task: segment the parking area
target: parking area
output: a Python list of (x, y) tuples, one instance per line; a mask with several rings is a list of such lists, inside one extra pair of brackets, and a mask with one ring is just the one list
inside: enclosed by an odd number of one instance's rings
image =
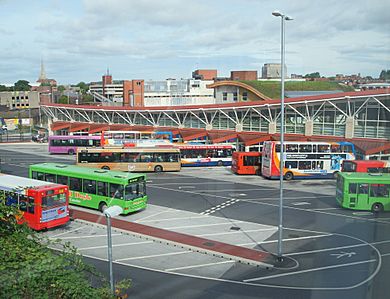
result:
[[(115, 265), (144, 270), (162, 275), (173, 275), (229, 283), (236, 285), (296, 290), (355, 290), (385, 279), (390, 260), (390, 240), (389, 229), (390, 215), (386, 213), (376, 216), (369, 212), (361, 212), (341, 209), (335, 201), (333, 180), (298, 180), (285, 183), (283, 206), (283, 263), (274, 263), (269, 269), (241, 262), (236, 259), (223, 258), (211, 252), (202, 253), (196, 248), (184, 248), (168, 241), (156, 240), (147, 235), (137, 234), (113, 228), (113, 256)], [(232, 174), (227, 166), (210, 168), (184, 168), (178, 173), (148, 174), (147, 188), (149, 203), (145, 210), (126, 216), (118, 216), (122, 220), (243, 247), (276, 253), (278, 248), (279, 182), (264, 179), (257, 176), (237, 176)], [(48, 237), (71, 242), (84, 256), (103, 261), (107, 261), (107, 243), (106, 226), (75, 220), (65, 226), (45, 232)], [(46, 161), (73, 163), (74, 156), (49, 156), (44, 145), (27, 144), (16, 146), (8, 145), (0, 149), (3, 170), (12, 174), (26, 176), (29, 165)], [(102, 217), (98, 211), (81, 209)]]

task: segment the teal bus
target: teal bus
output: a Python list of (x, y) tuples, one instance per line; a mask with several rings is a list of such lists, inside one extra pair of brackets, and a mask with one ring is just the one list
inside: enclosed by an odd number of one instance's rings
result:
[(390, 210), (390, 174), (386, 173), (358, 173), (340, 172), (337, 177), (336, 194), (336, 198), (339, 204), (344, 208), (356, 210), (370, 210), (375, 213)]
[(31, 165), (29, 169), (29, 174), (30, 178), (66, 185), (69, 187), (69, 203), (81, 206), (100, 210), (102, 212), (108, 207), (115, 205), (120, 206), (123, 210), (123, 214), (127, 214), (141, 210), (145, 208), (147, 203), (146, 186), (146, 176), (143, 174), (136, 174), (114, 171), (82, 167), (72, 165), (52, 163), (44, 163), (40, 164)]

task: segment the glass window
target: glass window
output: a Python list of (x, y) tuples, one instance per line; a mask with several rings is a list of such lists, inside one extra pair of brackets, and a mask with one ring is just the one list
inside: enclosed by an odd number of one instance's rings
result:
[(311, 161), (299, 161), (299, 166), (297, 167), (301, 170), (310, 170), (311, 168)]
[(148, 163), (149, 162), (153, 162), (153, 154), (140, 154), (140, 162), (144, 162)]
[(110, 186), (110, 197), (119, 199), (123, 199), (124, 193), (124, 189), (122, 185), (110, 183), (109, 188)]
[(329, 153), (330, 151), (330, 145), (318, 145), (317, 148), (318, 152), (323, 153)]
[(299, 145), (299, 152), (305, 153), (310, 152), (312, 152), (312, 145), (308, 145), (303, 144)]
[(34, 206), (34, 198), (32, 197), (28, 197), (27, 200), (28, 201), (27, 212), (32, 213), (30, 214), (34, 214), (35, 211)]
[(97, 194), (101, 196), (108, 196), (107, 188), (108, 184), (109, 183), (103, 182), (98, 181), (97, 184)]
[(59, 184), (68, 185), (68, 178), (67, 176), (57, 175), (57, 183)]
[(389, 195), (388, 188), (389, 190), (389, 185), (381, 184), (371, 184), (370, 187), (370, 196), (373, 197), (388, 197)]
[(361, 194), (368, 194), (368, 184), (362, 183), (360, 185), (359, 183), (358, 193)]
[(27, 212), (27, 200), (26, 196), (25, 196), (21, 194), (19, 194), (19, 209), (22, 211)]
[(61, 205), (65, 203), (66, 201), (66, 197), (64, 193), (60, 194), (54, 195), (42, 197), (42, 207), (45, 208), (49, 208), (55, 206)]
[(82, 188), (80, 187), (82, 187), (81, 183), (81, 179), (77, 178), (70, 177), (69, 180), (69, 186), (70, 190), (75, 191), (80, 191), (81, 193)]
[(298, 152), (298, 145), (296, 144), (288, 144), (284, 145), (286, 146), (286, 152)]
[(298, 162), (296, 161), (286, 161), (285, 164), (285, 168), (290, 169), (294, 169), (298, 168)]
[(51, 182), (55, 183), (56, 181), (56, 175), (54, 174), (46, 174), (45, 177), (45, 181), (50, 182)]
[(342, 164), (342, 171), (349, 172), (356, 172), (356, 163), (355, 163), (352, 161), (344, 161)]
[(336, 144), (332, 144), (334, 145), (331, 145), (331, 151), (332, 153), (341, 152), (341, 148), (340, 145)]
[(83, 192), (86, 193), (92, 194), (96, 194), (96, 182), (95, 180), (83, 179)]
[(356, 194), (357, 190), (357, 184), (355, 183), (350, 183), (349, 186), (349, 193), (352, 194)]
[(354, 152), (352, 150), (352, 145), (342, 145), (341, 148), (342, 152), (345, 153), (350, 153)]
[(38, 173), (36, 171), (32, 171), (32, 178), (34, 179), (38, 179)]
[(322, 161), (312, 161), (312, 169), (314, 170), (318, 170), (323, 169), (324, 162)]

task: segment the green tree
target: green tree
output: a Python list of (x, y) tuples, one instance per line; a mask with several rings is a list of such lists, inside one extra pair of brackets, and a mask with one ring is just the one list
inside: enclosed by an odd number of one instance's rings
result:
[(390, 70), (382, 70), (380, 74), (379, 79), (384, 80), (390, 80)]
[[(16, 218), (19, 212), (16, 208), (5, 205), (5, 199), (3, 194), (0, 204), (0, 286), (0, 298), (60, 298), (64, 299), (71, 298), (115, 298), (111, 295), (107, 280), (92, 267), (83, 262), (82, 256), (78, 254), (76, 249), (68, 243), (62, 244), (58, 240), (52, 241), (33, 231), (26, 226), (17, 224)], [(122, 293), (124, 288), (130, 288), (131, 280), (124, 280), (117, 285), (117, 294)], [(91, 286), (92, 279), (101, 287), (95, 287)]]
[(319, 78), (321, 77), (319, 72), (315, 72), (313, 73), (307, 74), (303, 77), (306, 78)]
[(63, 93), (65, 90), (66, 89), (65, 86), (61, 85), (59, 85), (57, 89), (58, 89), (59, 92)]
[(80, 82), (75, 86), (79, 87), (82, 94), (86, 94), (86, 93), (89, 89), (89, 85), (88, 85), (84, 82)]
[(67, 95), (61, 95), (59, 99), (58, 98), (58, 103), (63, 104), (67, 104), (71, 101), (70, 100)]
[(31, 86), (30, 86), (28, 81), (24, 80), (18, 80), (14, 85), (14, 90), (17, 91), (29, 91), (31, 90)]
[(0, 85), (0, 92), (5, 91), (9, 91), (10, 89), (4, 85)]

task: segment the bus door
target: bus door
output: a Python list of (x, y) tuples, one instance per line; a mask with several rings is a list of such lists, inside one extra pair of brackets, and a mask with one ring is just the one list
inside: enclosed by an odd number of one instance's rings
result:
[(345, 196), (348, 202), (348, 206), (346, 206), (350, 208), (354, 208), (357, 206), (358, 200), (358, 185), (360, 184), (350, 182), (348, 186), (348, 192), (345, 192)]
[(358, 183), (358, 188), (357, 201), (361, 207), (363, 204), (364, 206), (368, 206), (369, 204), (369, 184), (365, 183)]

